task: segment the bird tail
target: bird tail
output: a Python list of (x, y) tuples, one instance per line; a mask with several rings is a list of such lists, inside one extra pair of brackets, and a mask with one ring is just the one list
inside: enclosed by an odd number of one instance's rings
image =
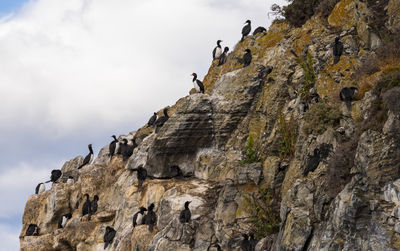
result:
[(81, 169), (84, 165), (82, 165), (84, 164), (80, 165), (77, 169)]
[(110, 244), (107, 242), (105, 242), (104, 247), (105, 250), (108, 246)]
[(346, 100), (346, 106), (348, 110), (351, 110), (351, 100)]
[(50, 180), (43, 183), (48, 183), (52, 181)]
[(335, 56), (334, 60), (334, 64), (337, 64), (339, 62), (340, 58), (340, 56)]
[(142, 186), (143, 182), (144, 181), (140, 179), (139, 181), (138, 179), (138, 188), (140, 189)]
[(152, 232), (153, 232), (153, 224), (149, 224), (149, 231)]
[(241, 42), (245, 41), (244, 40), (244, 37), (246, 36), (242, 35), (242, 37), (240, 41)]

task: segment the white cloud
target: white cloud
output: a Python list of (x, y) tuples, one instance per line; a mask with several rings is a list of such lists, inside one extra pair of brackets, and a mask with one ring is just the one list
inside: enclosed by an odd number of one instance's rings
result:
[(6, 251), (19, 250), (19, 230), (10, 227), (4, 224), (0, 224), (0, 243), (1, 243), (0, 247), (0, 251)]

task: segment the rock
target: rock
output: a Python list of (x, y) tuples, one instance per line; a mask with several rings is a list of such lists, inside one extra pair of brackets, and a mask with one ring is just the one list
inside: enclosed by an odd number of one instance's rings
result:
[(78, 156), (65, 163), (64, 164), (61, 169), (62, 173), (62, 177), (61, 178), (62, 182), (66, 182), (69, 176), (72, 176), (74, 179), (74, 181), (77, 181), (79, 177), (79, 171), (77, 168), (81, 165), (83, 161), (83, 157), (82, 156)]

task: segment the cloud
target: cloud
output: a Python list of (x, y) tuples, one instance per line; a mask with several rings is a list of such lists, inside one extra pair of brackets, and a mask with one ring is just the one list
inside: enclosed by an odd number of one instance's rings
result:
[(0, 251), (20, 250), (19, 249), (19, 237), (20, 229), (16, 229), (15, 227), (8, 226), (10, 225), (0, 223), (0, 244), (1, 242)]

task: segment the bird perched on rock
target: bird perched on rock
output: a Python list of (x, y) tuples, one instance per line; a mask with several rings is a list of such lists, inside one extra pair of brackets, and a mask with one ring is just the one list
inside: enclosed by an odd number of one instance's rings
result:
[(109, 150), (110, 162), (113, 156), (116, 152), (116, 148), (118, 143), (118, 140), (115, 135), (110, 136), (114, 139), (109, 145)]
[(306, 176), (309, 172), (313, 172), (318, 166), (321, 161), (329, 156), (329, 154), (332, 148), (332, 145), (330, 144), (323, 143), (317, 148), (315, 148), (312, 156), (308, 156), (308, 158), (306, 162), (305, 167), (303, 171), (303, 176)]
[(120, 145), (119, 150), (119, 154), (121, 154), (123, 158), (123, 161), (125, 161), (129, 159), (129, 158), (133, 153), (133, 151), (136, 146), (135, 139), (132, 139), (133, 144), (131, 145), (128, 144), (128, 140), (126, 139), (122, 139), (123, 143)]
[(190, 205), (191, 201), (186, 201), (184, 205), (185, 209), (180, 212), (179, 221), (182, 223), (186, 223), (190, 221), (191, 217), (191, 213), (189, 207), (189, 203)]
[(39, 229), (37, 225), (35, 224), (29, 224), (28, 228), (27, 228), (25, 236), (38, 236), (39, 234)]
[(51, 171), (51, 175), (50, 180), (45, 182), (46, 183), (53, 182), (53, 183), (57, 181), (62, 175), (62, 171), (58, 169), (53, 170)]
[(223, 52), (220, 56), (219, 59), (218, 66), (220, 66), (226, 63), (227, 59), (227, 54), (229, 50), (229, 47), (225, 47)]
[(168, 113), (168, 108), (164, 108), (163, 112), (164, 116), (159, 117), (155, 122), (154, 125), (156, 126), (156, 130), (154, 131), (158, 132), (159, 128), (161, 128), (164, 124), (169, 118)]
[(261, 33), (266, 32), (266, 28), (259, 26), (261, 27), (257, 27), (255, 30), (254, 29), (253, 36), (259, 33)]
[(141, 188), (143, 183), (147, 177), (147, 170), (141, 165), (137, 168), (132, 169), (132, 171), (137, 171), (138, 187), (139, 188)]
[(88, 145), (89, 153), (89, 154), (84, 158), (83, 163), (77, 168), (80, 169), (84, 166), (91, 163), (93, 159), (94, 155), (93, 153), (92, 144), (90, 144)]
[(245, 53), (242, 58), (238, 58), (236, 59), (240, 62), (239, 63), (243, 64), (244, 67), (246, 67), (250, 64), (252, 60), (252, 56), (251, 51), (250, 49), (246, 49), (245, 52)]
[(155, 224), (156, 224), (157, 220), (157, 217), (154, 211), (153, 211), (155, 206), (153, 202), (148, 208), (148, 210), (147, 214), (143, 217), (142, 224), (145, 224), (149, 226), (149, 231), (152, 232)]
[(347, 108), (350, 110), (351, 108), (351, 102), (356, 99), (356, 95), (358, 92), (358, 88), (354, 87), (344, 87), (340, 92), (339, 96), (341, 101), (345, 101), (346, 103)]
[(217, 45), (213, 50), (212, 54), (213, 56), (213, 60), (218, 59), (222, 53), (222, 49), (220, 44), (222, 41), (223, 40), (219, 40), (217, 41)]
[(196, 73), (192, 73), (193, 79), (192, 81), (197, 92), (200, 92), (204, 94), (204, 90), (205, 91), (203, 83), (199, 80), (197, 79), (197, 75)]
[(148, 210), (144, 207), (140, 207), (140, 210), (136, 213), (134, 214), (133, 219), (133, 228), (134, 228), (138, 225), (142, 224), (142, 221), (144, 216), (144, 212)]
[(35, 194), (39, 194), (45, 191), (45, 187), (44, 183), (40, 183), (36, 186), (35, 190)]
[(94, 195), (94, 198), (92, 202), (91, 200), (91, 213), (94, 214), (97, 212), (98, 206), (98, 202), (99, 198), (98, 195)]
[(114, 238), (116, 234), (116, 232), (112, 227), (108, 226), (107, 225), (106, 230), (104, 236), (104, 248), (105, 250), (108, 246), (108, 245), (112, 244)]
[(334, 60), (334, 64), (338, 63), (343, 52), (343, 45), (341, 41), (340, 42), (340, 37), (336, 37), (333, 46), (333, 52)]
[(148, 127), (153, 126), (151, 125), (155, 125), (154, 124), (157, 119), (157, 114), (158, 113), (154, 112), (153, 116), (150, 118), (147, 124)]
[(242, 35), (241, 42), (243, 41), (246, 36), (250, 34), (251, 30), (251, 22), (252, 21), (248, 20), (245, 23), (245, 25), (242, 29)]
[(66, 214), (60, 217), (58, 224), (58, 228), (64, 228), (69, 218), (70, 219), (72, 218), (72, 214), (71, 213), (67, 213), (69, 214)]
[(89, 194), (85, 194), (86, 200), (82, 207), (82, 217), (86, 215), (87, 213), (88, 217), (88, 220), (90, 220), (92, 211), (91, 210), (91, 202), (89, 198)]
[(246, 234), (242, 234), (243, 238), (242, 242), (241, 243), (241, 247), (242, 251), (252, 251), (251, 246), (251, 244), (249, 240), (248, 239), (248, 235)]

